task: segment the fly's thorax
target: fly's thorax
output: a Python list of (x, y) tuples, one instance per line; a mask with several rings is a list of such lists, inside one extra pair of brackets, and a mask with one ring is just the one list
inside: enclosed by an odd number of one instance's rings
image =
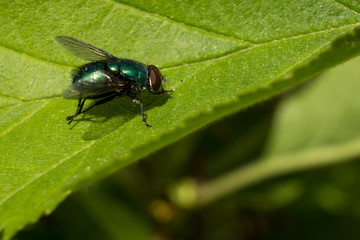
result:
[(148, 77), (148, 72), (147, 67), (143, 64), (133, 60), (129, 59), (118, 59), (116, 60), (112, 60), (107, 62), (108, 69), (114, 74), (119, 76), (126, 81), (130, 81), (136, 87), (146, 87), (148, 83), (147, 79)]

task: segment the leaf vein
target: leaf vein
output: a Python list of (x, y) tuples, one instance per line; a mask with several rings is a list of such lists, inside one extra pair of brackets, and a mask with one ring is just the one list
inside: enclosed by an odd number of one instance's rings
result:
[(278, 42), (301, 38), (318, 34), (326, 33), (342, 29), (345, 29), (351, 27), (359, 27), (360, 23), (355, 23), (357, 24), (351, 24), (343, 26), (336, 28), (332, 28), (304, 34), (300, 34), (295, 36), (288, 37), (280, 39), (276, 39), (271, 41), (254, 44), (252, 46), (238, 50), (233, 51), (229, 53), (229, 51), (225, 54), (218, 57), (205, 59), (199, 61), (195, 61), (191, 63), (189, 63), (181, 64), (161, 69), (163, 70), (167, 70), (179, 68), (198, 64), (220, 60), (236, 54), (240, 52), (243, 52), (251, 50), (255, 48), (270, 44), (272, 44)]
[(85, 146), (77, 151), (76, 151), (71, 155), (61, 160), (56, 164), (55, 164), (50, 168), (43, 172), (43, 173), (35, 175), (34, 177), (20, 187), (15, 190), (12, 192), (5, 198), (1, 201), (0, 202), (0, 206), (10, 199), (22, 190), (24, 189), (32, 183), (36, 181), (38, 179), (51, 171), (65, 162), (83, 151), (86, 149), (90, 148), (92, 145), (96, 143), (95, 139), (94, 141), (93, 141), (89, 144)]
[(37, 110), (30, 113), (26, 116), (24, 117), (18, 122), (14, 124), (8, 128), (2, 133), (1, 132), (0, 136), (3, 136), (17, 127), (23, 123), (27, 120), (31, 118), (31, 117), (42, 109), (51, 102), (49, 101), (44, 101), (44, 104), (38, 109)]
[(0, 107), (0, 110), (4, 110), (9, 109), (15, 107), (21, 106), (21, 105), (30, 103), (42, 101), (47, 100), (52, 100), (60, 98), (60, 97), (56, 95), (57, 96), (43, 97), (38, 99), (34, 99), (26, 100), (15, 97), (7, 96), (9, 95), (4, 95), (0, 94), (1, 97), (7, 97), (21, 101), (20, 103), (4, 107)]
[(344, 3), (339, 1), (340, 0), (334, 0), (335, 2), (341, 5), (350, 10), (356, 14), (359, 15), (360, 13), (354, 9)]
[(75, 66), (62, 64), (48, 59), (43, 58), (38, 56), (32, 55), (30, 53), (26, 52), (21, 52), (18, 50), (10, 46), (2, 45), (0, 45), (0, 48), (2, 48), (6, 50), (11, 51), (18, 55), (22, 56), (26, 55), (25, 56), (32, 58), (36, 60), (50, 64), (55, 65), (55, 67), (64, 67), (68, 68), (71, 67), (71, 68)]
[(189, 23), (181, 22), (178, 21), (170, 18), (164, 15), (153, 13), (141, 8), (133, 6), (127, 3), (123, 3), (118, 1), (112, 0), (108, 0), (116, 4), (121, 5), (130, 8), (134, 9), (155, 17), (177, 24), (181, 25), (186, 26), (195, 30), (220, 37), (243, 42), (251, 44), (256, 43), (249, 40), (245, 40), (237, 38), (233, 36), (227, 35), (208, 29), (203, 28)]

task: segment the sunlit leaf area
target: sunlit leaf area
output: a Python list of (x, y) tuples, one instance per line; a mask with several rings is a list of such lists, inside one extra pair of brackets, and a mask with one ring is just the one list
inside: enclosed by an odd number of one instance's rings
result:
[[(360, 209), (359, 175), (360, 141), (360, 57), (360, 6), (357, 0), (287, 0), (279, 1), (221, 0), (216, 1), (164, 0), (14, 1), (0, 0), (0, 239), (134, 239), (175, 240), (190, 239), (203, 240), (230, 239), (359, 239)], [(61, 94), (72, 84), (72, 79), (81, 66), (90, 63), (72, 54), (54, 39), (58, 36), (68, 36), (90, 44), (121, 59), (133, 59), (146, 66), (155, 64), (166, 79), (166, 93), (157, 96), (145, 89), (137, 95), (144, 105), (145, 119), (152, 127), (143, 124), (140, 108), (130, 97), (124, 95), (81, 114), (69, 125), (66, 117), (73, 115), (78, 105), (77, 99), (64, 99)], [(91, 106), (97, 100), (87, 99), (84, 108)]]

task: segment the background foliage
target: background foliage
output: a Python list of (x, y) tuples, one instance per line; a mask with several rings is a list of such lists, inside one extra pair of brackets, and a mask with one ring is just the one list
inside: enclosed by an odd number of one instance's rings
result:
[[(158, 152), (154, 152), (214, 121), (278, 94), (358, 54), (359, 50), (359, 10), (356, 1), (278, 1), (260, 2), (223, 0), (215, 3), (184, 1), (29, 1), (0, 1), (0, 20), (2, 32), (0, 39), (0, 226), (7, 240), (27, 223), (36, 221), (43, 213), (50, 213), (71, 192), (112, 173), (150, 153), (154, 154), (92, 188), (72, 197), (58, 208), (53, 215), (19, 234), (17, 238), (92, 238), (135, 239), (144, 238), (199, 239), (280, 238), (305, 236), (309, 232), (324, 236), (320, 218), (324, 224), (324, 229), (346, 223), (347, 233), (358, 234), (351, 226), (357, 224), (359, 208), (356, 203), (356, 164), (285, 177), (239, 192), (239, 190), (273, 177), (359, 158), (358, 120), (359, 113), (357, 60), (323, 74), (294, 92), (279, 96), (212, 125)], [(64, 118), (75, 110), (76, 103), (62, 99), (60, 95), (69, 83), (71, 68), (84, 63), (65, 51), (53, 39), (59, 35), (68, 35), (93, 44), (115, 55), (157, 65), (167, 77), (169, 89), (176, 90), (166, 96), (151, 96), (145, 92), (140, 96), (144, 101), (149, 123), (155, 127), (149, 129), (142, 125), (138, 107), (133, 105), (129, 99), (118, 99), (95, 109), (68, 128)], [(338, 228), (332, 228), (330, 236), (335, 237)], [(310, 231), (303, 231), (303, 223)]]

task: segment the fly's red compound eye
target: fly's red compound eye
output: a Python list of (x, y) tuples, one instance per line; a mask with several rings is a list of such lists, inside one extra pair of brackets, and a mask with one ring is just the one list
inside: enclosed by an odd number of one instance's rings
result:
[(149, 81), (150, 87), (153, 92), (158, 92), (160, 90), (163, 77), (162, 76), (160, 72), (157, 67), (153, 65), (149, 65), (148, 67), (149, 75)]

